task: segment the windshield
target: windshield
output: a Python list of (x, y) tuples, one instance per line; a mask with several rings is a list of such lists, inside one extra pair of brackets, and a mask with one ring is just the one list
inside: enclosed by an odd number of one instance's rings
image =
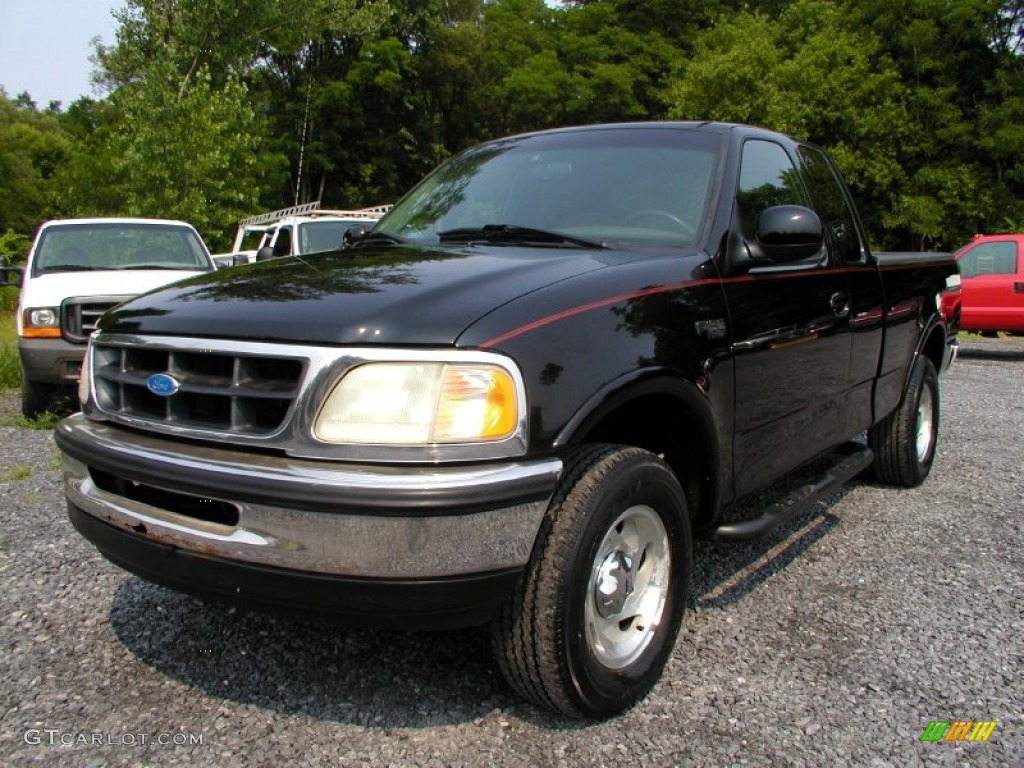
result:
[(211, 268), (203, 245), (192, 229), (176, 224), (146, 223), (83, 222), (78, 224), (64, 224), (43, 229), (35, 254), (33, 269), (36, 274), (71, 271), (134, 269), (202, 270), (207, 271)]
[[(568, 247), (586, 241), (608, 245), (690, 245), (696, 241), (705, 215), (718, 147), (719, 137), (678, 128), (633, 127), (618, 129), (583, 130), (506, 139), (476, 147), (457, 156), (432, 173), (375, 226), (374, 233), (408, 242), (475, 241), (476, 230), (489, 242), (499, 242), (502, 231), (519, 243), (526, 239), (522, 230), (557, 234), (577, 239), (560, 243)], [(537, 243), (551, 247), (557, 241), (548, 238)]]
[(322, 219), (316, 221), (304, 222), (298, 227), (299, 235), (299, 246), (298, 253), (304, 254), (322, 251), (334, 250), (342, 247), (343, 234), (361, 220), (355, 219)]

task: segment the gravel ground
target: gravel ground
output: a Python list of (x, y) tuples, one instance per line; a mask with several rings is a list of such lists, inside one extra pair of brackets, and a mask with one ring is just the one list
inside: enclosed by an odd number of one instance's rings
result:
[[(142, 581), (111, 566), (74, 532), (64, 515), (57, 457), (49, 432), (0, 426), (0, 588), (0, 764), (83, 766), (481, 765), (1024, 766), (1024, 684), (1020, 678), (1024, 639), (1024, 557), (1021, 552), (1024, 499), (1024, 343), (1004, 340), (966, 343), (959, 363), (942, 381), (944, 411), (939, 453), (930, 479), (922, 488), (903, 492), (859, 481), (761, 544), (697, 546), (692, 608), (664, 679), (644, 702), (619, 718), (596, 724), (562, 720), (518, 701), (502, 683), (483, 631), (420, 635), (343, 630), (321, 623), (217, 608)], [(988, 742), (921, 743), (920, 736), (932, 720), (984, 720), (998, 723)], [(0, 422), (15, 408), (8, 396), (0, 410)]]

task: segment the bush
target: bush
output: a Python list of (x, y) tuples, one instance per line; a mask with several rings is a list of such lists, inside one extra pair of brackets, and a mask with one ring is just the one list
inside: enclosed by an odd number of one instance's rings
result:
[(23, 234), (19, 234), (8, 228), (6, 231), (0, 234), (0, 266), (23, 262), (30, 247), (32, 238)]

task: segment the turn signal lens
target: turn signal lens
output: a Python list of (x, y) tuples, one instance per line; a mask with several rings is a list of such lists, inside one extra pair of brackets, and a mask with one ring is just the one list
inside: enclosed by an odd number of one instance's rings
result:
[(433, 432), (434, 442), (461, 442), (471, 440), (498, 440), (509, 436), (514, 432), (518, 419), (515, 385), (511, 377), (506, 371), (493, 367), (447, 366), (438, 403)]

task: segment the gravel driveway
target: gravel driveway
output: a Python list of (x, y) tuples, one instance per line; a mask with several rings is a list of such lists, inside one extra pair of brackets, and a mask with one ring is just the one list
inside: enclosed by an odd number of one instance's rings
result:
[[(55, 448), (50, 433), (0, 426), (0, 600), (0, 765), (84, 766), (485, 765), (1024, 766), (1024, 554), (1024, 343), (1004, 340), (967, 343), (955, 368), (942, 381), (944, 408), (939, 451), (931, 477), (922, 488), (902, 492), (859, 481), (767, 540), (753, 545), (696, 545), (695, 590), (686, 624), (664, 679), (643, 703), (620, 717), (598, 724), (565, 721), (520, 702), (508, 691), (492, 661), (485, 631), (419, 635), (343, 630), (326, 624), (222, 609), (144, 582), (110, 565), (73, 531), (64, 513)], [(919, 739), (931, 721), (997, 721), (988, 742), (923, 742)]]

